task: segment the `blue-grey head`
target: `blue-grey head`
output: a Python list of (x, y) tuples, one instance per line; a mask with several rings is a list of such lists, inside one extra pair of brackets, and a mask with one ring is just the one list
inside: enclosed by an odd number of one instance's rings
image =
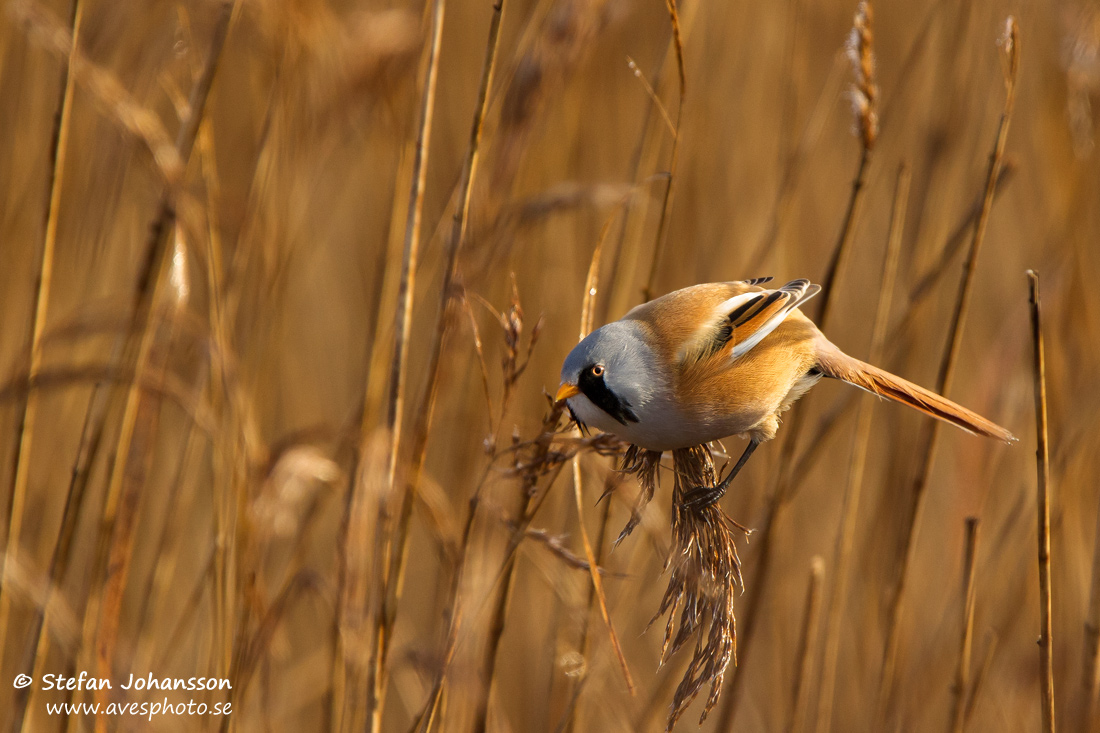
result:
[(639, 416), (660, 387), (660, 378), (652, 349), (647, 345), (643, 323), (633, 320), (623, 320), (610, 323), (592, 332), (575, 347), (565, 359), (561, 372), (561, 384), (555, 400), (564, 400), (578, 423), (621, 435), (629, 424), (639, 422)]

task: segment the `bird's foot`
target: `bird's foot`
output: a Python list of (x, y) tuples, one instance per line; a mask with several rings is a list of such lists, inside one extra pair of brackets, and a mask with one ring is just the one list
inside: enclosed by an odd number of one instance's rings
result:
[(685, 508), (695, 511), (699, 511), (715, 504), (720, 500), (726, 491), (727, 485), (723, 482), (713, 486), (700, 486), (694, 487), (684, 493), (679, 504)]
[(754, 440), (749, 442), (744, 452), (735, 465), (722, 481), (713, 486), (697, 486), (683, 493), (680, 504), (685, 508), (696, 511), (706, 508), (718, 502), (729, 487), (734, 478), (745, 464), (757, 446), (758, 442)]

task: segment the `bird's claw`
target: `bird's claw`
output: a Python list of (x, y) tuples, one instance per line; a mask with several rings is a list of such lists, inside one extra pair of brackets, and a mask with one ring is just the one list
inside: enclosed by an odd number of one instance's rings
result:
[(700, 486), (694, 487), (683, 494), (680, 503), (682, 507), (695, 511), (702, 510), (717, 503), (725, 493), (725, 487), (720, 484), (715, 486)]

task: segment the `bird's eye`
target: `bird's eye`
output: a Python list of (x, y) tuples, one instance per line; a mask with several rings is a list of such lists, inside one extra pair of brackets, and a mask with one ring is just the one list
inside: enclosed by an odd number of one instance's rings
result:
[(592, 366), (591, 365), (590, 370), (591, 374), (596, 377), (602, 377), (605, 371), (604, 365), (596, 364)]

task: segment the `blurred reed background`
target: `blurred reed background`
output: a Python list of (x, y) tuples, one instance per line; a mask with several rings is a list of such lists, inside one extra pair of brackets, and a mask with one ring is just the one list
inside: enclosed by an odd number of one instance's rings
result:
[[(875, 2), (873, 100), (844, 56), (856, 3), (637, 0), (10, 0), (0, 15), (0, 537), (6, 547), (0, 617), (0, 723), (30, 729), (659, 731), (692, 654), (689, 647), (661, 666), (662, 620), (644, 632), (659, 606), (670, 541), (669, 473), (638, 529), (611, 552), (638, 490), (634, 479), (619, 480), (608, 442), (542, 434), (559, 420), (544, 396), (578, 334), (586, 288), (596, 287), (588, 318), (598, 327), (641, 300), (697, 282), (771, 275), (822, 281), (844, 240), (834, 277), (826, 334), (850, 354), (867, 359), (893, 219), (897, 279), (881, 320), (880, 365), (934, 387), (947, 344), (1005, 100), (1010, 55), (999, 44), (1012, 13), (1019, 26), (1017, 91), (948, 395), (1013, 430), (1021, 438), (1010, 448), (949, 428), (930, 434), (929, 419), (829, 382), (796, 405), (779, 437), (754, 460), (722, 503), (731, 517), (759, 532), (738, 540), (746, 591), (737, 596), (739, 658), (705, 730), (1040, 730), (1039, 572), (1036, 558), (1036, 442), (1026, 268), (1042, 273), (1050, 441), (1054, 709), (1064, 730), (1085, 730), (1096, 719), (1100, 476), (1100, 160), (1094, 146), (1100, 100), (1100, 12), (1085, 2)], [(229, 717), (46, 716), (62, 693), (12, 689), (16, 673), (85, 672), (125, 680), (128, 675), (231, 677), (233, 692), (195, 693), (195, 700), (232, 701)], [(471, 122), (480, 118), (479, 88), (492, 71), (468, 197)], [(869, 155), (857, 101), (872, 102), (881, 126)], [(140, 692), (74, 693), (72, 701), (150, 701)], [(868, 434), (858, 505), (848, 481)], [(612, 642), (586, 558), (597, 558)], [(863, 171), (860, 201), (850, 206), (856, 169)], [(700, 700), (677, 725), (695, 728)]]

